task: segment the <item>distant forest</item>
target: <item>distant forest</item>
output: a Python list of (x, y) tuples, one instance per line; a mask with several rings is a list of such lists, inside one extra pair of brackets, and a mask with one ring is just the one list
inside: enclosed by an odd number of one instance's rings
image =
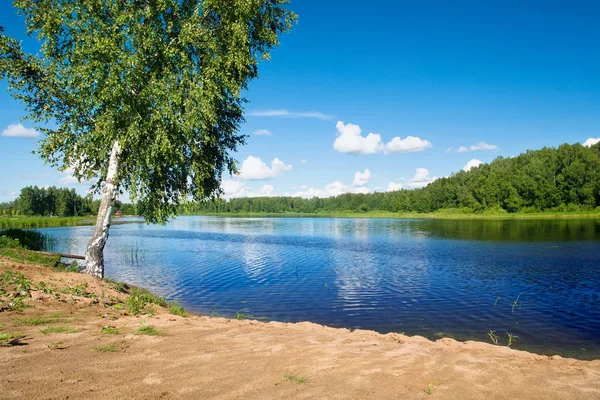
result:
[[(512, 158), (498, 157), (492, 162), (436, 180), (424, 188), (365, 194), (345, 194), (328, 198), (270, 197), (238, 198), (227, 200), (220, 199), (198, 203), (187, 203), (179, 207), (179, 213), (242, 213), (246, 212), (277, 213), (361, 212), (374, 211), (426, 213), (433, 212), (479, 213), (517, 212), (528, 213), (548, 211), (561, 212), (593, 210), (600, 206), (600, 143), (589, 147), (565, 144), (557, 148), (547, 148), (527, 152)], [(80, 216), (97, 214), (100, 200), (93, 200), (91, 196), (82, 197), (72, 189), (51, 187), (41, 188), (30, 186), (22, 189), (16, 201), (0, 204), (0, 215)], [(113, 211), (121, 209), (124, 214), (131, 215), (136, 213), (134, 205), (117, 202)]]
[[(100, 199), (93, 200), (92, 196), (81, 196), (76, 193), (75, 189), (71, 189), (52, 187), (42, 188), (35, 186), (29, 186), (22, 189), (19, 196), (14, 201), (10, 202), (0, 203), (0, 215), (41, 216), (47, 216), (64, 217), (77, 216), (96, 215), (100, 204)], [(129, 204), (124, 204), (117, 201), (114, 208), (115, 212), (120, 209), (126, 214), (134, 214), (135, 210), (133, 206)]]
[(180, 211), (190, 213), (227, 213), (250, 212), (282, 213), (287, 212), (309, 213), (324, 212), (359, 212), (376, 211), (425, 213), (444, 211), (462, 213), (505, 212), (512, 213), (519, 212), (528, 213), (548, 211), (559, 212), (593, 210), (600, 205), (600, 143), (589, 147), (565, 144), (557, 148), (546, 148), (527, 152), (512, 158), (497, 157), (493, 162), (473, 168), (469, 171), (460, 171), (446, 178), (439, 179), (420, 189), (379, 192), (368, 194), (346, 194), (328, 198), (267, 197), (239, 198), (184, 205)]

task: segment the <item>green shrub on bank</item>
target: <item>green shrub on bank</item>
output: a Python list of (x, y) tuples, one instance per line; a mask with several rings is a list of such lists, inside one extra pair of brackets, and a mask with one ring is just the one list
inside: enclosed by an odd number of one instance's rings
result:
[[(49, 239), (48, 236), (36, 231), (10, 228), (12, 229), (0, 230), (0, 248), (18, 248), (22, 247), (31, 250), (39, 251), (46, 250)], [(19, 245), (16, 247), (14, 241), (12, 244), (8, 241), (3, 241), (2, 237), (10, 239), (17, 240)]]

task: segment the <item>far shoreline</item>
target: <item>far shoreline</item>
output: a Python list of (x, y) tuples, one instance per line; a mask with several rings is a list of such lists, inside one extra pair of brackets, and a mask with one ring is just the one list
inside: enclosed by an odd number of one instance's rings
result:
[[(404, 219), (453, 220), (487, 220), (491, 221), (508, 220), (591, 220), (600, 219), (600, 211), (594, 211), (584, 212), (551, 212), (529, 213), (459, 213), (445, 212), (423, 213), (398, 213), (382, 211), (352, 212), (334, 212), (300, 213), (291, 212), (279, 213), (253, 212), (225, 213), (181, 213), (174, 217), (201, 216), (231, 218), (327, 218), (370, 219)], [(35, 216), (0, 216), (0, 229), (28, 229), (58, 227), (88, 226), (95, 225), (96, 216), (61, 217)], [(113, 224), (117, 224), (140, 221), (122, 221), (123, 218), (139, 217), (134, 215), (125, 215), (121, 217), (113, 217)]]

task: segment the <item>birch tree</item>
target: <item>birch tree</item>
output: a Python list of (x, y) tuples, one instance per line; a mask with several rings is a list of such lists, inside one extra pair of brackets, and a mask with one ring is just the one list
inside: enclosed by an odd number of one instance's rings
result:
[(297, 16), (286, 7), (289, 0), (15, 0), (13, 5), (24, 18), (28, 35), (39, 41), (41, 48), (37, 55), (23, 52), (20, 42), (0, 31), (0, 78), (7, 80), (12, 95), (24, 104), (28, 116), (44, 134), (37, 150), (42, 159), (61, 170), (72, 169), (75, 177), (81, 180), (91, 180), (95, 191), (103, 194), (96, 225), (86, 251), (86, 272), (101, 278), (104, 274), (103, 250), (109, 234), (113, 204), (118, 196), (126, 191), (149, 223), (163, 223), (175, 215), (177, 206), (187, 199), (202, 200), (219, 196), (221, 176), (224, 171), (236, 172), (236, 165), (232, 154), (245, 139), (238, 131), (243, 120), (244, 93), (250, 80), (257, 77), (259, 61), (269, 59), (269, 51), (279, 44), (278, 37), (291, 29)]

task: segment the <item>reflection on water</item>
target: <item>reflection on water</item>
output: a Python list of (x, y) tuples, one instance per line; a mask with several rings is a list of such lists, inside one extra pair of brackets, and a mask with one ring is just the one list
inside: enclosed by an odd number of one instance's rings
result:
[[(420, 334), (434, 339), (441, 336), (488, 341), (487, 332), (493, 329), (505, 345), (507, 333), (519, 336), (515, 347), (592, 359), (600, 353), (600, 222), (592, 220), (530, 220), (488, 221), (336, 219), (288, 218), (272, 219), (181, 217), (164, 226), (129, 224), (113, 226), (106, 251), (107, 276), (142, 286), (170, 299), (175, 299), (194, 311), (232, 316), (239, 312), (251, 317), (287, 321), (309, 320), (326, 325)], [(93, 227), (66, 227), (41, 229), (53, 237), (53, 250), (82, 255)]]

